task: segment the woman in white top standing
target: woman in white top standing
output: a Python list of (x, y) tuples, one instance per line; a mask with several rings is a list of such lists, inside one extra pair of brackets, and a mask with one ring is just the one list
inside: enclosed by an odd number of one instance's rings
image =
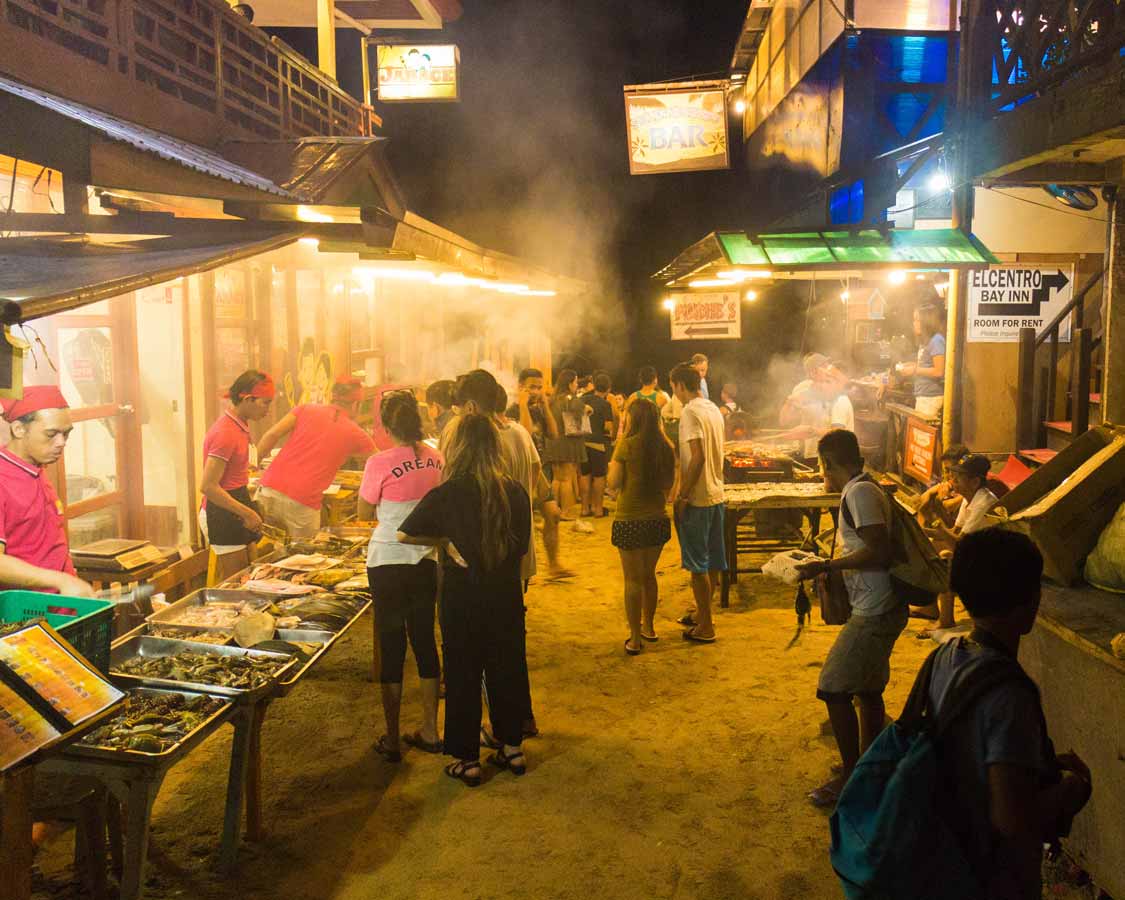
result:
[(423, 703), (423, 723), (419, 730), (403, 736), (403, 742), (429, 753), (442, 753), (442, 743), (436, 730), (440, 667), (434, 633), (437, 576), (436, 549), (400, 543), (397, 538), (399, 527), (423, 497), (441, 482), (443, 462), (441, 454), (422, 442), (422, 422), (416, 398), (408, 389), (385, 393), (380, 406), (380, 421), (397, 446), (372, 456), (366, 465), (359, 493), (359, 516), (365, 520), (378, 520), (369, 544), (367, 563), (369, 584), (373, 595), (376, 639), (380, 648), (380, 683), (387, 732), (376, 741), (375, 750), (391, 762), (401, 761), (399, 725), (406, 646), (408, 638), (418, 667)]

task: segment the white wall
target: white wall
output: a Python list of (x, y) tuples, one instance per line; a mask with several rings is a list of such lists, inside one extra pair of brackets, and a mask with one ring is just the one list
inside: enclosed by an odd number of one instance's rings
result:
[(974, 196), (973, 232), (993, 253), (1104, 253), (1107, 210), (1105, 203), (1099, 199), (1098, 207), (1088, 213), (1063, 206), (1038, 187), (988, 189), (977, 187)]

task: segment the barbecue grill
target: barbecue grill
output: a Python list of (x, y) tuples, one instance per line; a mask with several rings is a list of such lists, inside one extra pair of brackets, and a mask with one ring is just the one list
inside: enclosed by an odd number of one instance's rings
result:
[(724, 482), (728, 484), (791, 482), (795, 480), (794, 474), (795, 462), (792, 458), (760, 446), (743, 441), (733, 441), (726, 444), (724, 450)]

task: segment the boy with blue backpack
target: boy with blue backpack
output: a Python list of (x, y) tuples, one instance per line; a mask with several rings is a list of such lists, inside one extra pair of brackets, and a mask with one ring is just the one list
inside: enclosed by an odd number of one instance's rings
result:
[(1091, 798), (1091, 775), (1084, 763), (1073, 753), (1056, 755), (1048, 736), (1037, 687), (1016, 660), (1021, 637), (1031, 631), (1038, 611), (1043, 558), (1027, 536), (988, 528), (962, 537), (955, 551), (949, 580), (973, 619), (973, 633), (950, 640), (930, 655), (918, 676), (901, 719), (883, 731), (860, 760), (839, 799), (832, 821), (832, 862), (849, 898), (981, 898), (985, 900), (1037, 900), (1041, 897), (1042, 846), (1068, 834), (1073, 818)]

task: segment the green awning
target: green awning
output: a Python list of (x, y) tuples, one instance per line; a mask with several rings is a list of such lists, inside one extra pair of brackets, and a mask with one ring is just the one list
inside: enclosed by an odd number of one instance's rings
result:
[(960, 268), (994, 264), (999, 261), (978, 239), (957, 229), (889, 230), (885, 232), (871, 229), (855, 231), (815, 231), (748, 235), (744, 233), (724, 232), (715, 235), (726, 259), (713, 260), (718, 264), (786, 270), (852, 269), (868, 267), (899, 266), (914, 268)]

